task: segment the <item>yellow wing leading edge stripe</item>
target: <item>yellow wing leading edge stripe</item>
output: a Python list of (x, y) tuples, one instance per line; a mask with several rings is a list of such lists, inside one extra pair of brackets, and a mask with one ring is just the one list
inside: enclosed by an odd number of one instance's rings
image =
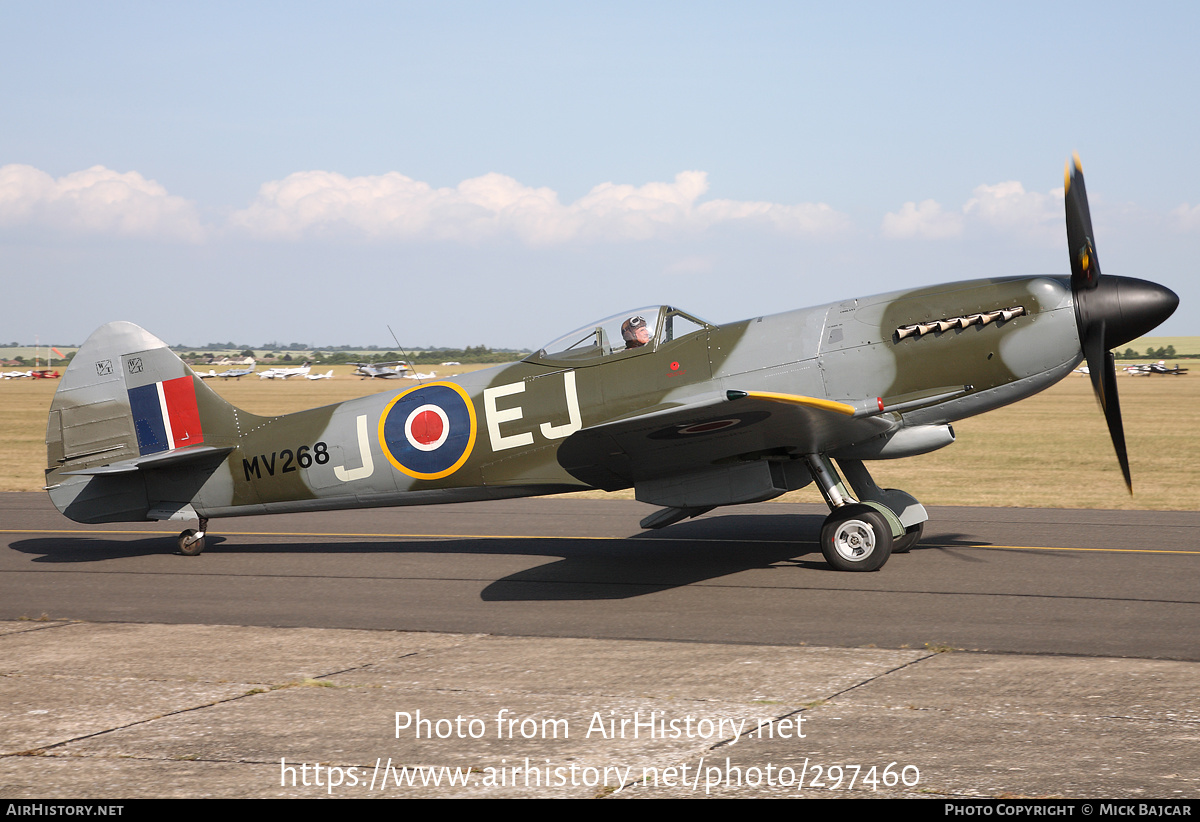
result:
[(801, 405), (851, 416), (856, 413), (855, 406), (831, 400), (775, 392), (753, 391), (747, 391), (746, 396), (763, 400)]

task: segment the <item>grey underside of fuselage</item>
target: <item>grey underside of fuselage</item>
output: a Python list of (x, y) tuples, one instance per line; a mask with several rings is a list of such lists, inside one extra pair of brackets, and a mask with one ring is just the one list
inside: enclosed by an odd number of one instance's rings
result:
[(359, 496), (345, 495), (316, 499), (197, 509), (197, 513), (207, 517), (229, 517), (310, 511), (445, 504), (489, 500), (505, 499), (566, 493), (584, 490), (584, 485), (484, 486), (415, 490)]

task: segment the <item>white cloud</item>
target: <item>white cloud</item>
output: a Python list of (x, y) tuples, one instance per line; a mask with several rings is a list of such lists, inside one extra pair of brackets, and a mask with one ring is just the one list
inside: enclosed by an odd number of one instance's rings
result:
[[(786, 235), (825, 237), (842, 235), (850, 229), (849, 217), (822, 203), (785, 204), (720, 199), (700, 201), (709, 188), (705, 172), (681, 171), (672, 182), (653, 182), (640, 186), (604, 182), (573, 203), (563, 205), (554, 189), (529, 187), (497, 172), (466, 180), (454, 187), (438, 188), (396, 172), (352, 178), (326, 171), (305, 171), (263, 184), (253, 203), (229, 217), (229, 226), (253, 236), (282, 239), (317, 238), (476, 241), (509, 236), (534, 247), (569, 242), (616, 242), (653, 239), (730, 224), (759, 225)], [(128, 236), (197, 241), (206, 234), (193, 204), (136, 172), (117, 173), (100, 165), (56, 179), (29, 165), (0, 166), (0, 226), (37, 227), (57, 233)]]
[(757, 201), (714, 200), (701, 204), (696, 210), (699, 217), (708, 224), (741, 220), (763, 222), (785, 233), (821, 236), (838, 235), (848, 232), (851, 227), (851, 222), (848, 216), (823, 203), (809, 203), (794, 205), (786, 205)]
[(929, 199), (918, 204), (911, 201), (904, 204), (899, 212), (885, 214), (882, 226), (883, 235), (890, 238), (910, 238), (941, 239), (962, 234), (964, 221), (961, 214), (944, 211), (936, 201)]
[(1027, 191), (1019, 181), (1008, 181), (992, 185), (983, 184), (975, 188), (972, 196), (958, 211), (949, 211), (933, 200), (905, 203), (899, 211), (885, 215), (882, 225), (882, 235), (892, 238), (910, 238), (941, 239), (958, 236), (974, 226), (1039, 242), (1059, 242), (1063, 231), (1063, 188), (1044, 193)]
[(453, 188), (437, 188), (395, 172), (376, 176), (349, 178), (326, 171), (298, 172), (262, 186), (253, 204), (231, 216), (233, 226), (259, 236), (294, 239), (306, 236), (364, 236), (372, 238), (477, 240), (493, 236), (513, 236), (533, 246), (577, 240), (600, 241), (645, 240), (675, 231), (701, 230), (721, 223), (756, 222), (789, 234), (824, 235), (843, 233), (849, 226), (849, 219), (826, 204), (781, 205), (772, 203), (719, 200), (697, 203), (708, 189), (707, 174), (697, 171), (680, 172), (672, 182), (653, 182), (639, 187), (604, 182), (570, 205), (562, 205), (553, 189), (528, 187), (498, 172), (466, 180)]
[(66, 233), (101, 234), (195, 241), (200, 239), (203, 233), (194, 205), (183, 198), (171, 195), (157, 182), (146, 179), (136, 172), (118, 173), (100, 165), (56, 179), (32, 166), (11, 164), (0, 167), (0, 226), (30, 226)]
[(974, 196), (963, 207), (964, 214), (992, 228), (1025, 236), (1031, 239), (1060, 241), (1064, 230), (1063, 189), (1055, 189), (1048, 193), (1027, 192), (1019, 181), (1010, 181), (992, 185), (980, 185), (973, 192)]
[(1200, 229), (1200, 205), (1192, 206), (1185, 203), (1174, 209), (1170, 212), (1175, 221), (1177, 227), (1188, 231)]

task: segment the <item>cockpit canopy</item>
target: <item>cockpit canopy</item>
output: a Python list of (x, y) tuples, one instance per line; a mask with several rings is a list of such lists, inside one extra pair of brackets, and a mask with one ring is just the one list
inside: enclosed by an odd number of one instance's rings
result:
[(617, 356), (634, 355), (655, 350), (662, 345), (712, 326), (671, 306), (662, 305), (645, 307), (619, 313), (581, 327), (548, 343), (537, 352), (526, 358), (529, 362), (580, 363)]

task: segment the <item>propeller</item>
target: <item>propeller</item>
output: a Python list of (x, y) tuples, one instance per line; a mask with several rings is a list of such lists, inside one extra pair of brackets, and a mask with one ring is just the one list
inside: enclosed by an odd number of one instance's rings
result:
[(1126, 277), (1101, 277), (1081, 164), (1077, 153), (1065, 170), (1065, 204), (1067, 235), (1071, 266), (1071, 287), (1081, 347), (1088, 367), (1094, 391), (1103, 411), (1127, 488), (1132, 493), (1131, 477), (1116, 384), (1115, 358), (1110, 350), (1147, 333), (1168, 318), (1178, 305), (1178, 296), (1169, 289), (1152, 282)]

